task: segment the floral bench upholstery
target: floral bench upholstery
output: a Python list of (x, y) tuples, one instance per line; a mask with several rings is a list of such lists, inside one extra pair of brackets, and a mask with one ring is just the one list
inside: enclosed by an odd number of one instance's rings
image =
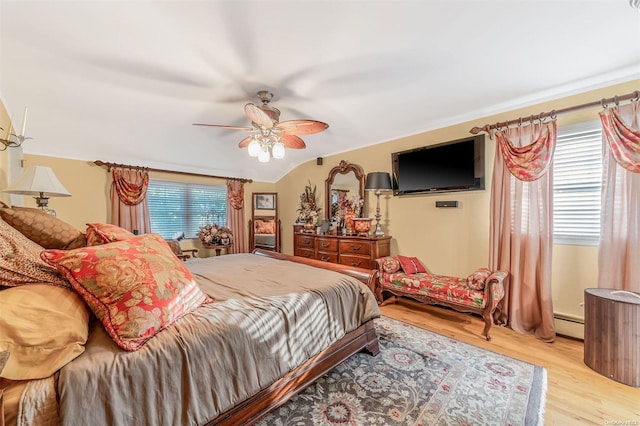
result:
[(376, 260), (379, 272), (378, 282), (376, 289), (376, 298), (380, 304), (383, 300), (383, 294), (387, 292), (397, 296), (405, 296), (429, 304), (435, 304), (447, 306), (458, 311), (480, 314), (485, 322), (483, 333), (487, 340), (491, 340), (489, 330), (494, 320), (494, 315), (496, 311), (500, 312), (500, 302), (504, 296), (504, 289), (503, 282), (509, 273), (502, 271), (491, 271), (487, 268), (479, 268), (466, 278), (438, 275), (430, 273), (416, 257), (396, 256), (386, 256)]

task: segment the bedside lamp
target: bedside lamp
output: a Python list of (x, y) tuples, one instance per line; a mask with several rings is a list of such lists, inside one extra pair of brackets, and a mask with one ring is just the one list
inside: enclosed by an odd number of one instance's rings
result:
[(35, 199), (39, 208), (45, 212), (54, 216), (56, 215), (55, 211), (48, 208), (48, 201), (49, 197), (67, 196), (72, 196), (58, 179), (51, 168), (40, 166), (30, 166), (19, 179), (3, 191), (11, 194), (28, 195), (35, 195)]
[(377, 198), (377, 203), (375, 219), (376, 217), (376, 227), (374, 235), (379, 236), (385, 235), (380, 226), (380, 203), (379, 198), (382, 191), (388, 191), (392, 190), (390, 174), (385, 172), (371, 172), (366, 175), (365, 190), (374, 191)]

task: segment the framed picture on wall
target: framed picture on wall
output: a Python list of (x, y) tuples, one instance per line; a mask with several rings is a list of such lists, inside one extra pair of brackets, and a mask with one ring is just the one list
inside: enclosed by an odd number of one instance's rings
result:
[(265, 210), (275, 210), (276, 206), (275, 205), (275, 194), (268, 194), (255, 194), (255, 198), (254, 203), (256, 209)]

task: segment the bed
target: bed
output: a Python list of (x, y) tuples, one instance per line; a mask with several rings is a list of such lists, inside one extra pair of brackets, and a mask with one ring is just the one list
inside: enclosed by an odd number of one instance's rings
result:
[[(132, 350), (123, 350), (103, 323), (104, 315), (92, 315), (87, 327), (87, 338), (79, 354), (49, 376), (30, 380), (2, 379), (4, 414), (8, 425), (85, 424), (187, 425), (250, 424), (283, 403), (323, 374), (358, 351), (365, 350), (374, 355), (380, 351), (372, 321), (380, 315), (372, 290), (377, 272), (316, 261), (263, 250), (253, 252), (180, 262), (189, 271), (198, 288), (208, 295), (207, 299)], [(126, 243), (120, 242), (116, 239), (99, 247), (78, 248), (70, 250), (52, 249), (41, 251), (40, 256), (49, 260), (55, 255), (64, 256), (94, 250), (104, 256), (120, 245), (147, 239), (159, 247), (166, 243), (148, 236), (127, 237)], [(0, 299), (16, 292), (43, 288), (77, 298), (73, 291), (60, 286), (33, 282), (0, 290)], [(0, 318), (10, 316), (6, 309), (0, 312)], [(47, 316), (39, 310), (40, 322)], [(41, 369), (40, 363), (30, 369)]]

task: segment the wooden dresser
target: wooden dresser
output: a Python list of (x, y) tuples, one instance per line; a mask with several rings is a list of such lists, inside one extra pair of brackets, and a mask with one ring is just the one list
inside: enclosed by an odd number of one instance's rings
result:
[(369, 269), (376, 269), (375, 259), (390, 255), (390, 236), (377, 237), (373, 236), (368, 237), (354, 236), (330, 235), (321, 235), (297, 232), (294, 232), (294, 255), (328, 262)]

